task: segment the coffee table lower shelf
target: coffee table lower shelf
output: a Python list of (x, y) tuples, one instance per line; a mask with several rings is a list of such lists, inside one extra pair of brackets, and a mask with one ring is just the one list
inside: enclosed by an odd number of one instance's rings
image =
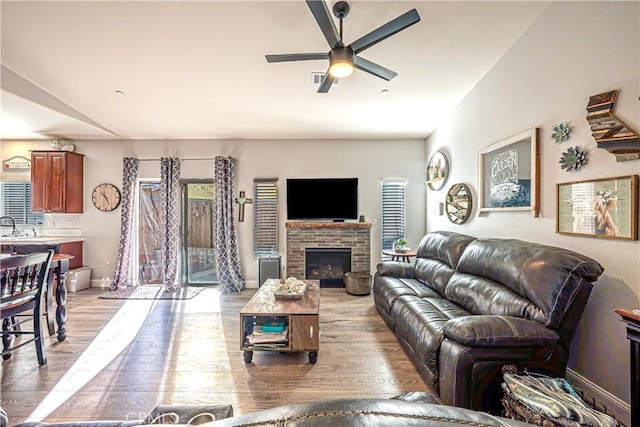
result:
[[(316, 363), (319, 349), (319, 340), (318, 336), (319, 326), (319, 318), (317, 314), (302, 315), (298, 314), (261, 315), (253, 314), (240, 314), (240, 321), (242, 332), (242, 344), (241, 348), (245, 363), (251, 363), (254, 351), (289, 352), (296, 352), (309, 351), (309, 363)], [(259, 326), (276, 322), (284, 323), (285, 327), (287, 328), (286, 339), (278, 343), (259, 345), (251, 345), (248, 343), (247, 336), (252, 334), (255, 326)]]

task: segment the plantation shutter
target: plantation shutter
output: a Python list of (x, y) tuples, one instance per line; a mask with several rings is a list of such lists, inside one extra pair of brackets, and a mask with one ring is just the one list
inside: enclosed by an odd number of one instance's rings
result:
[(383, 180), (381, 187), (381, 204), (382, 208), (381, 221), (381, 237), (382, 239), (381, 246), (383, 250), (388, 250), (393, 249), (394, 241), (405, 236), (406, 200), (406, 181), (402, 180)]
[(10, 216), (14, 218), (17, 224), (42, 224), (43, 220), (43, 214), (31, 212), (31, 182), (4, 182), (0, 184), (0, 194), (2, 199), (1, 210), (1, 216)]
[(265, 255), (269, 255), (278, 253), (278, 205), (277, 178), (271, 178), (267, 179), (254, 179), (254, 210), (254, 256), (259, 257)]

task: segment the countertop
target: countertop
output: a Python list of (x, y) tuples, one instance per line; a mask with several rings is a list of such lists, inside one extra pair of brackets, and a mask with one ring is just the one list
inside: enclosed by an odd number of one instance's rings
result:
[(85, 240), (82, 236), (37, 236), (35, 237), (26, 237), (20, 238), (8, 237), (4, 237), (0, 238), (0, 244), (5, 245), (19, 245), (42, 244), (48, 244), (50, 245), (77, 242), (81, 242)]

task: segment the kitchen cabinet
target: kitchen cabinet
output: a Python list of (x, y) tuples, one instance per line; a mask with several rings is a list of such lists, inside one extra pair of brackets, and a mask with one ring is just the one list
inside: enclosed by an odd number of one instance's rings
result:
[(83, 213), (83, 161), (84, 155), (72, 152), (60, 151), (33, 151), (31, 155), (32, 211), (48, 213)]

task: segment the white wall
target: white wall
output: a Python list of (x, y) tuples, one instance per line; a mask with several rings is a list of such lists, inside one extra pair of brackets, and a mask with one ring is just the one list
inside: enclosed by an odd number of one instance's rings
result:
[[(620, 90), (615, 114), (640, 133), (639, 84), (639, 30), (640, 2), (553, 2), (530, 28), (461, 103), (446, 123), (427, 139), (427, 156), (441, 149), (449, 155), (451, 174), (445, 188), (438, 192), (427, 190), (427, 230), (449, 229), (477, 236), (512, 237), (555, 245), (579, 251), (598, 260), (606, 271), (595, 285), (572, 346), (570, 368), (616, 396), (630, 402), (629, 344), (626, 339), (626, 329), (614, 309), (640, 307), (640, 242), (569, 236), (555, 233), (555, 192), (557, 183), (636, 174), (640, 173), (640, 160), (617, 163), (614, 156), (596, 146), (585, 117), (589, 96), (616, 89)], [(433, 216), (433, 205), (444, 200), (446, 191), (453, 183), (464, 182), (472, 188), (476, 202), (478, 187), (478, 149), (534, 127), (540, 127), (541, 170), (540, 174), (541, 210), (539, 219), (522, 212), (493, 212), (479, 218), (476, 208), (467, 225), (454, 226), (443, 216)], [(558, 163), (562, 152), (575, 145), (588, 149), (588, 163), (581, 172), (566, 173)], [(558, 145), (550, 138), (552, 126), (566, 120), (572, 129), (570, 140)]]
[[(411, 247), (415, 247), (424, 234), (425, 180), (426, 162), (424, 140), (278, 140), (143, 140), (131, 141), (74, 141), (76, 151), (85, 154), (84, 195), (84, 214), (45, 215), (45, 220), (54, 219), (57, 227), (67, 227), (68, 220), (73, 220), (73, 228), (80, 228), (85, 239), (84, 264), (93, 267), (92, 278), (113, 277), (113, 267), (117, 258), (120, 224), (120, 209), (110, 212), (100, 212), (91, 204), (91, 191), (102, 182), (116, 183), (121, 189), (122, 177), (122, 158), (128, 156), (144, 159), (170, 155), (185, 158), (212, 158), (217, 155), (232, 156), (238, 159), (236, 173), (236, 191), (246, 191), (247, 197), (253, 197), (253, 178), (279, 177), (280, 217), (280, 252), (285, 259), (286, 177), (359, 177), (359, 210), (368, 222), (380, 217), (380, 182), (382, 178), (404, 178), (408, 179), (407, 239)], [(244, 222), (238, 224), (241, 264), (249, 286), (257, 286), (257, 262), (253, 256), (252, 205), (246, 205)], [(13, 141), (3, 143), (0, 149), (0, 159), (6, 159), (15, 155), (29, 156), (29, 150), (50, 149), (48, 141)], [(187, 161), (182, 164), (182, 178), (213, 178), (213, 160)], [(139, 178), (159, 178), (160, 172), (159, 161), (140, 162)], [(380, 258), (380, 227), (372, 227), (372, 272)], [(103, 267), (107, 261), (111, 264), (109, 269)]]

